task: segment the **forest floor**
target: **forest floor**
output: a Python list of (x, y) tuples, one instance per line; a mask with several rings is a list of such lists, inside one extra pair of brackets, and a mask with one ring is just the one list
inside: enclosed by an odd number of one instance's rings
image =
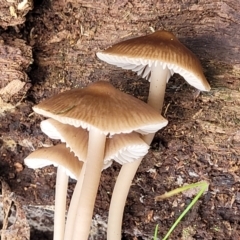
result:
[[(79, 3), (65, 3), (61, 1), (44, 1), (35, 5), (34, 9), (28, 13), (25, 24), (15, 28), (1, 31), (26, 41), (32, 48), (34, 61), (27, 71), (29, 79), (25, 95), (16, 97), (16, 101), (11, 103), (13, 107), (0, 115), (0, 154), (1, 158), (0, 175), (8, 183), (22, 205), (34, 212), (38, 209), (39, 215), (36, 219), (41, 227), (31, 227), (31, 239), (52, 239), (52, 222), (51, 207), (54, 203), (54, 196), (56, 171), (54, 167), (49, 167), (35, 171), (31, 170), (24, 166), (23, 159), (32, 151), (43, 146), (50, 146), (55, 143), (40, 131), (39, 122), (45, 118), (33, 113), (32, 106), (57, 93), (77, 87), (86, 87), (89, 83), (100, 80), (110, 81), (115, 87), (144, 101), (147, 99), (149, 83), (132, 72), (107, 65), (96, 58), (95, 53), (120, 40), (133, 36), (140, 36), (162, 27), (153, 6), (149, 6), (140, 1), (135, 1), (135, 5), (124, 0), (112, 3), (87, 1)], [(210, 184), (209, 189), (176, 228), (169, 239), (235, 240), (240, 239), (240, 103), (239, 81), (228, 81), (220, 86), (211, 79), (211, 70), (206, 75), (212, 87), (210, 92), (200, 94), (179, 76), (174, 74), (167, 86), (163, 111), (163, 116), (169, 120), (169, 125), (157, 133), (148, 154), (144, 159), (134, 179), (126, 204), (123, 222), (122, 239), (131, 240), (152, 239), (156, 224), (159, 224), (159, 238), (164, 235), (191, 200), (187, 195), (181, 194), (161, 202), (153, 201), (156, 196), (185, 184), (206, 180)], [(106, 222), (111, 195), (120, 167), (117, 163), (108, 169), (103, 170), (94, 213), (97, 228), (92, 230), (92, 239), (106, 239)], [(76, 183), (71, 179), (68, 192), (68, 204)], [(204, 69), (208, 69), (204, 57), (200, 59), (203, 63)]]

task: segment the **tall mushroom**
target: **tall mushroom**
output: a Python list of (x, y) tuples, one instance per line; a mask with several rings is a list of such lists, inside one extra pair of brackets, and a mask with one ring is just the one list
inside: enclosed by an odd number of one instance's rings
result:
[(54, 240), (63, 240), (64, 235), (65, 223), (66, 201), (67, 190), (68, 180), (68, 176), (76, 180), (80, 173), (82, 166), (82, 162), (80, 162), (78, 158), (74, 156), (66, 146), (65, 144), (60, 144), (55, 146), (47, 148), (42, 148), (32, 152), (29, 156), (24, 159), (24, 163), (30, 168), (36, 169), (44, 167), (52, 164), (57, 167), (58, 167), (57, 172), (56, 184), (55, 191), (55, 201), (54, 222)]
[(160, 114), (151, 107), (141, 101), (114, 88), (109, 82), (99, 81), (90, 85), (86, 88), (80, 89), (73, 89), (57, 95), (49, 99), (44, 101), (33, 108), (35, 112), (54, 119), (63, 123), (85, 128), (89, 130), (88, 150), (86, 164), (84, 164), (76, 186), (74, 191), (81, 192), (75, 223), (75, 228), (72, 239), (73, 240), (79, 239), (84, 240), (88, 238), (92, 215), (103, 163), (105, 147), (106, 135), (112, 135), (122, 133), (128, 133), (134, 131), (147, 134), (155, 132), (163, 127), (167, 125), (167, 120), (163, 118)]
[[(181, 75), (189, 84), (202, 91), (210, 91), (210, 86), (205, 77), (200, 63), (197, 57), (187, 48), (170, 32), (163, 30), (148, 35), (127, 40), (116, 44), (103, 51), (96, 54), (98, 58), (110, 64), (115, 65), (124, 69), (130, 69), (150, 81), (150, 86), (148, 100), (148, 104), (158, 111), (162, 111), (166, 85), (172, 74), (177, 73)], [(108, 235), (109, 240), (113, 239), (117, 240), (121, 238), (121, 225), (118, 223), (122, 221), (124, 207), (131, 183), (141, 162), (141, 158), (137, 161), (126, 164), (122, 167), (115, 185), (111, 201), (109, 214)], [(151, 144), (154, 134), (149, 134), (143, 137), (147, 144)], [(123, 204), (120, 207), (119, 203)]]

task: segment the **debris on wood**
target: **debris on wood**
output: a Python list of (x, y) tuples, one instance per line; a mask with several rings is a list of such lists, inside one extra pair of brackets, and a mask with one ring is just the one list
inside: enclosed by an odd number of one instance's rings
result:
[(3, 214), (4, 216), (2, 229), (0, 231), (0, 235), (2, 240), (29, 240), (30, 238), (30, 228), (26, 217), (22, 207), (20, 203), (18, 201), (15, 194), (11, 191), (8, 185), (2, 180), (1, 179), (2, 190)]
[(0, 116), (5, 114), (4, 113), (4, 112), (9, 111), (15, 108), (14, 107), (12, 104), (4, 102), (0, 97)]
[(33, 9), (33, 1), (31, 0), (10, 0), (12, 1), (7, 0), (3, 0), (1, 1), (0, 14), (0, 26), (4, 28), (5, 29), (9, 26), (15, 26), (21, 24), (22, 24), (26, 21), (25, 17), (28, 12)]

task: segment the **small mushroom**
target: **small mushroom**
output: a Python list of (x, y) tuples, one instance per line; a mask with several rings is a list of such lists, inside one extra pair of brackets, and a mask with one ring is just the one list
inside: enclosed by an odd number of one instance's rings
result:
[(62, 240), (64, 235), (65, 223), (66, 201), (67, 190), (68, 180), (68, 176), (76, 180), (79, 175), (82, 167), (82, 162), (69, 151), (65, 144), (60, 144), (55, 146), (47, 148), (42, 148), (37, 150), (33, 152), (27, 157), (24, 160), (25, 165), (33, 169), (41, 168), (52, 164), (57, 167), (56, 189), (55, 192), (55, 202), (54, 223), (54, 240)]
[(173, 73), (179, 73), (189, 84), (202, 91), (210, 91), (210, 86), (205, 77), (200, 63), (197, 57), (187, 48), (170, 32), (163, 30), (161, 31), (157, 31), (151, 34), (144, 36), (130, 39), (116, 44), (103, 51), (96, 54), (98, 58), (110, 64), (115, 65), (124, 69), (130, 69), (150, 81), (150, 87), (148, 99), (148, 104), (156, 109), (161, 111), (165, 93), (166, 84)]
[(95, 200), (102, 169), (105, 149), (106, 135), (111, 135), (123, 133), (129, 133), (134, 131), (146, 134), (150, 132), (153, 133), (167, 125), (167, 120), (162, 117), (156, 110), (139, 100), (114, 88), (110, 83), (102, 81), (98, 81), (82, 89), (73, 89), (59, 94), (49, 99), (44, 101), (33, 108), (35, 112), (54, 119), (63, 123), (72, 125), (76, 127), (82, 127), (89, 130), (88, 153), (87, 152), (86, 164), (84, 164), (76, 186), (74, 191), (81, 192), (78, 206), (77, 215), (75, 221), (75, 228), (73, 235), (70, 239), (75, 240), (79, 239), (84, 240), (88, 238)]

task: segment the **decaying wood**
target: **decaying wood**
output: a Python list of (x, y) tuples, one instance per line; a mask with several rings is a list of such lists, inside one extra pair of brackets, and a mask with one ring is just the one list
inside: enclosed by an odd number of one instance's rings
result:
[(30, 82), (26, 72), (29, 66), (33, 62), (32, 55), (32, 48), (26, 45), (25, 41), (20, 39), (16, 39), (13, 37), (3, 34), (0, 38), (0, 77), (1, 81), (0, 82), (0, 104), (1, 108), (0, 113), (8, 109), (11, 109), (13, 105), (17, 103), (26, 93), (30, 86), (29, 82)]
[(1, 27), (6, 28), (9, 26), (15, 26), (24, 23), (26, 19), (25, 20), (25, 16), (33, 7), (33, 1), (31, 0), (10, 0), (12, 1), (6, 0), (1, 0), (0, 3), (0, 25)]
[[(179, 0), (145, 1), (136, 0), (132, 1), (121, 0), (111, 2), (102, 0), (100, 5), (97, 1), (78, 1), (65, 4), (53, 1), (51, 7), (55, 13), (59, 18), (59, 22), (57, 34), (53, 32), (48, 35), (43, 34), (34, 40), (39, 49), (46, 49), (42, 53), (40, 50), (37, 59), (39, 65), (44, 66), (51, 64), (55, 71), (50, 72), (48, 78), (55, 78), (57, 74), (62, 68), (64, 72), (71, 72), (71, 76), (68, 74), (62, 76), (66, 80), (74, 81), (80, 77), (83, 81), (88, 78), (89, 74), (97, 69), (104, 75), (106, 71), (105, 67), (101, 70), (96, 63), (95, 52), (124, 39), (147, 34), (154, 30), (163, 29), (171, 31), (189, 48), (199, 57), (204, 69), (205, 74), (213, 87), (226, 87), (235, 89), (240, 86), (240, 48), (239, 44), (240, 40), (240, 2), (237, 0), (217, 0), (209, 2), (208, 0), (190, 1)], [(45, 11), (44, 18), (51, 18), (51, 13)], [(115, 68), (116, 75), (123, 71)], [(51, 33), (52, 26), (46, 25), (46, 26)], [(40, 31), (35, 27), (34, 31), (37, 35)], [(83, 66), (88, 69), (87, 74), (82, 68)], [(63, 45), (65, 50), (57, 52), (57, 49), (63, 49)], [(67, 11), (70, 15), (64, 14)], [(52, 46), (57, 42), (57, 46)], [(107, 64), (102, 64), (102, 66), (107, 66)], [(80, 9), (76, 12), (74, 9)]]

